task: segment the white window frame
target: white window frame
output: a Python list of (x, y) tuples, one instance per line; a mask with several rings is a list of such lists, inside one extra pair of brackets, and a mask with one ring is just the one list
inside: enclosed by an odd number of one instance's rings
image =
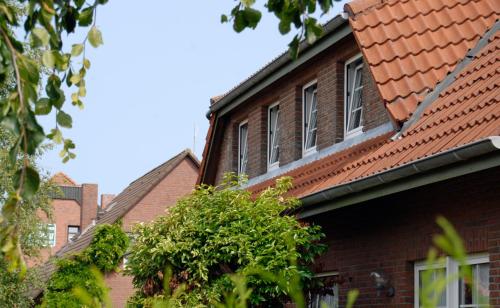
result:
[[(351, 95), (348, 103), (348, 94), (347, 96), (348, 90), (348, 74), (349, 66), (353, 63), (357, 61), (361, 58), (363, 54), (359, 53), (345, 62), (344, 69), (344, 126), (344, 137), (345, 139), (361, 134), (363, 131), (363, 125), (360, 126), (352, 130), (348, 130), (348, 121), (350, 114), (350, 110), (348, 110), (351, 105), (350, 99), (351, 101), (355, 95)], [(357, 67), (364, 65), (360, 64), (353, 70), (356, 71)], [(353, 87), (355, 80), (355, 76), (353, 76)], [(363, 117), (363, 111), (361, 111), (361, 117)]]
[[(272, 146), (272, 141), (270, 137), (271, 133), (270, 131), (272, 126), (271, 123), (271, 110), (277, 106), (278, 106), (276, 129), (275, 128), (274, 136), (276, 136), (276, 131), (279, 131), (280, 120), (279, 117), (280, 111), (279, 106), (279, 102), (278, 102), (271, 104), (268, 108), (268, 114), (267, 139), (267, 170), (270, 171), (279, 168), (279, 157), (276, 162), (272, 163), (270, 163), (271, 156), (271, 152), (270, 150)], [(278, 154), (280, 150), (279, 147), (279, 139), (278, 141)], [(279, 134), (278, 137), (279, 138)]]
[[(306, 134), (307, 134), (305, 125), (306, 121), (305, 120), (306, 112), (305, 107), (306, 109), (305, 102), (306, 104), (305, 90), (310, 87), (318, 84), (316, 79), (308, 83), (302, 87), (302, 142), (302, 156), (304, 157), (314, 153), (317, 152), (317, 142), (318, 130), (317, 121), (316, 124), (316, 144), (312, 147), (308, 149), (304, 148), (306, 147)], [(316, 101), (318, 107), (317, 87), (316, 85)]]
[[(420, 308), (419, 271), (430, 269), (435, 269), (442, 268), (446, 269), (447, 275), (457, 275), (458, 273), (460, 264), (450, 257), (446, 257), (444, 264), (438, 264), (438, 263), (429, 265), (424, 261), (415, 263), (414, 270), (414, 308)], [(459, 279), (455, 279), (449, 283), (446, 288), (446, 307), (459, 307)], [(469, 255), (467, 258), (466, 264), (471, 265), (490, 263), (488, 254)]]
[[(55, 247), (57, 242), (57, 231), (56, 224), (54, 223), (48, 223), (47, 226), (47, 236), (46, 234), (47, 240), (47, 247)], [(49, 226), (53, 226), (53, 241), (50, 241), (49, 230)]]
[[(238, 175), (245, 174), (247, 173), (248, 163), (248, 133), (249, 131), (248, 120), (241, 121), (238, 127)], [(247, 160), (245, 168), (245, 172), (242, 172), (241, 169), (241, 159), (242, 155), (241, 150), (241, 129), (243, 125), (247, 125), (246, 145), (247, 156)]]
[[(324, 272), (315, 274), (313, 279), (316, 278), (324, 278), (328, 277), (337, 276), (339, 275), (339, 272), (335, 271), (331, 271), (329, 272)], [(337, 283), (336, 290), (337, 291), (336, 298), (336, 307), (340, 307), (339, 304), (339, 286)], [(308, 301), (307, 306), (308, 307), (310, 307), (310, 303)]]

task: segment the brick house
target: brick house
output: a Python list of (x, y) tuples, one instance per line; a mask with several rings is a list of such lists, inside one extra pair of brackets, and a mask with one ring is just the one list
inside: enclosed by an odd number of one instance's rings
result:
[(88, 226), (97, 216), (98, 208), (98, 184), (78, 184), (64, 173), (60, 172), (51, 177), (51, 181), (60, 188), (60, 193), (53, 197), (52, 203), (53, 211), (53, 221), (49, 222), (45, 214), (40, 212), (39, 216), (48, 223), (47, 248), (40, 250), (40, 257), (28, 260), (28, 265), (33, 266), (47, 261), (49, 257), (54, 255), (75, 236), (79, 234), (81, 230)]
[[(130, 232), (133, 225), (142, 222), (148, 222), (161, 215), (180, 198), (188, 194), (194, 189), (199, 169), (199, 162), (190, 150), (185, 150), (132, 182), (119, 194), (113, 198), (109, 195), (104, 195), (100, 198), (105, 205), (97, 214), (97, 219), (82, 230), (80, 235), (57, 252), (55, 256), (60, 257), (83, 251), (90, 243), (96, 226), (105, 223), (111, 224), (121, 220), (125, 232)], [(110, 290), (110, 297), (114, 307), (124, 307), (128, 298), (135, 292), (132, 283), (132, 277), (123, 275), (119, 273), (110, 273), (105, 276), (106, 283)], [(41, 266), (42, 280), (46, 281), (55, 270), (52, 259)], [(39, 298), (43, 290), (37, 290), (32, 295)]]
[[(284, 53), (225, 94), (212, 99), (208, 115), (210, 123), (198, 183), (217, 184), (225, 172), (245, 173), (250, 180), (243, 186), (256, 193), (272, 185), (279, 176), (292, 176), (295, 184), (289, 193), (301, 199), (302, 205), (296, 214), (300, 219), (323, 226), (329, 250), (313, 265), (318, 278), (326, 282), (328, 292), (310, 295), (311, 306), (316, 308), (320, 299), (335, 307), (345, 305), (347, 290), (357, 289), (361, 292), (355, 307), (420, 307), (418, 292), (422, 286), (421, 273), (427, 268), (423, 263), (435, 233), (440, 232), (434, 219), (441, 214), (451, 221), (463, 238), (476, 279), (473, 287), (466, 287), (461, 280), (450, 283), (440, 301), (440, 307), (480, 307), (484, 299), (494, 307), (500, 307), (500, 64), (500, 4), (494, 0), (354, 0), (344, 6), (345, 12), (325, 24), (323, 37), (312, 46), (303, 43), (299, 58), (293, 61)], [(450, 274), (459, 270), (456, 261), (448, 257), (446, 265), (433, 268)], [(378, 274), (388, 279), (384, 290), (377, 290), (374, 278)]]

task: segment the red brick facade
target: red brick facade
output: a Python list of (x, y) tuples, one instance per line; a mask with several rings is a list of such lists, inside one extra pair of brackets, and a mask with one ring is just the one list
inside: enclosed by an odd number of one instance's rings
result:
[[(497, 168), (381, 198), (317, 216), (309, 221), (321, 225), (326, 235), (325, 242), (328, 246), (328, 252), (316, 261), (315, 272), (338, 272), (343, 281), (340, 285), (340, 303), (345, 305), (345, 297), (349, 289), (357, 289), (361, 292), (355, 307), (414, 307), (414, 265), (416, 261), (424, 260), (432, 243), (432, 236), (441, 232), (435, 221), (436, 215), (443, 215), (455, 226), (463, 239), (469, 254), (486, 253), (490, 260), (490, 303), (492, 307), (500, 307), (500, 190), (498, 190), (498, 180), (500, 176), (500, 168)], [(381, 269), (389, 276), (395, 289), (395, 297), (377, 296), (374, 283), (370, 273)]]
[[(280, 106), (280, 167), (302, 157), (302, 87), (312, 81), (317, 80), (318, 102), (318, 126), (317, 149), (320, 150), (344, 140), (344, 74), (345, 62), (360, 52), (352, 34), (343, 39), (248, 100), (235, 110), (218, 120), (224, 122), (225, 129), (220, 146), (220, 154), (217, 163), (215, 182), (219, 182), (225, 172), (237, 172), (238, 126), (243, 121), (248, 119), (248, 177), (252, 178), (267, 172), (267, 111), (269, 106), (274, 103), (279, 102)], [(365, 114), (364, 121), (364, 131), (373, 128), (389, 121), (388, 115), (381, 101), (374, 83), (365, 63), (363, 73), (363, 90)]]
[[(186, 158), (181, 162), (128, 212), (122, 217), (123, 227), (126, 232), (130, 231), (134, 224), (141, 222), (148, 222), (160, 215), (164, 215), (166, 209), (175, 204), (178, 199), (188, 194), (193, 190), (198, 174), (198, 166), (194, 164), (191, 160)], [(121, 273), (113, 273), (106, 276), (106, 283), (110, 290), (110, 297), (114, 307), (125, 307), (127, 299), (132, 296), (135, 291), (132, 285), (132, 277), (122, 275)]]

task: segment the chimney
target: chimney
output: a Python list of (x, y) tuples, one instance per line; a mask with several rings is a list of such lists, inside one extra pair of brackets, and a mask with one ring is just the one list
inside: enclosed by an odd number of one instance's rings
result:
[(101, 201), (100, 206), (101, 210), (105, 210), (107, 207), (115, 197), (117, 195), (111, 194), (101, 194)]
[(98, 184), (82, 184), (82, 195), (81, 218), (81, 223), (80, 230), (85, 229), (88, 225), (92, 223), (93, 220), (97, 218), (97, 214), (98, 206), (97, 202), (98, 200)]

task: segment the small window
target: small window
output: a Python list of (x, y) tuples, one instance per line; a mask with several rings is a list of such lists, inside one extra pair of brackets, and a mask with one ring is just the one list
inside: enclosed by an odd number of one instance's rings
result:
[(317, 133), (317, 86), (315, 82), (309, 84), (304, 87), (303, 92), (303, 155), (306, 155), (316, 151)]
[(308, 297), (308, 308), (339, 308), (339, 296), (338, 277), (337, 273), (322, 273), (316, 275), (313, 280), (311, 289), (309, 290)]
[(79, 226), (68, 226), (67, 238), (68, 242), (70, 242), (75, 239), (78, 234), (79, 234), (80, 230)]
[(268, 170), (272, 170), (274, 168), (278, 167), (279, 163), (279, 104), (274, 104), (269, 107), (268, 116)]
[(238, 174), (245, 174), (247, 173), (248, 151), (248, 123), (249, 122), (245, 121), (239, 125), (239, 130), (238, 153)]
[(54, 224), (47, 224), (46, 242), (46, 246), (49, 247), (54, 247), (56, 244), (56, 225)]
[(363, 98), (362, 94), (363, 84), (363, 62), (361, 56), (358, 56), (347, 62), (345, 68), (345, 89), (346, 93), (345, 100), (345, 135), (346, 137), (355, 135), (362, 132), (363, 124)]
[[(439, 296), (437, 304), (439, 308), (457, 307), (462, 308), (475, 308), (488, 307), (489, 299), (489, 260), (488, 256), (480, 255), (482, 256), (469, 256), (466, 263), (471, 267), (473, 282), (464, 281), (462, 278), (458, 280), (453, 278), (459, 273), (460, 268), (460, 264), (451, 258), (446, 258), (446, 262), (442, 264), (437, 264), (430, 267), (424, 263), (415, 264), (415, 308), (421, 307), (420, 298), (420, 294), (426, 287), (433, 288), (432, 283), (439, 279), (445, 279), (449, 281), (444, 290)], [(427, 294), (432, 296), (434, 294), (432, 289), (429, 289)]]

